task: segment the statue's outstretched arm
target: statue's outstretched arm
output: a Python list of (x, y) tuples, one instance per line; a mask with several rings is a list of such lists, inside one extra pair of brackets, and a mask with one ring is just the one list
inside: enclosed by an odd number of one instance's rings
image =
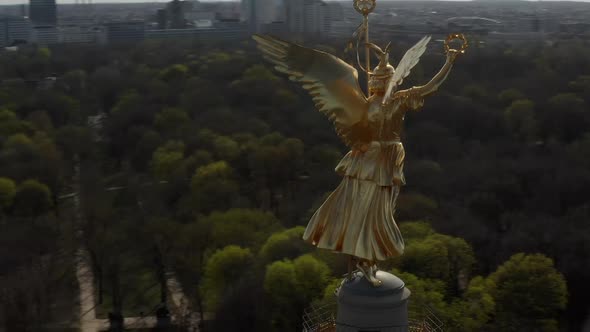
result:
[(415, 87), (411, 90), (415, 90), (415, 92), (423, 97), (430, 95), (438, 90), (439, 86), (445, 81), (449, 74), (456, 58), (459, 53), (450, 51), (452, 52), (447, 52), (447, 57), (445, 63), (438, 73), (426, 84), (422, 86)]

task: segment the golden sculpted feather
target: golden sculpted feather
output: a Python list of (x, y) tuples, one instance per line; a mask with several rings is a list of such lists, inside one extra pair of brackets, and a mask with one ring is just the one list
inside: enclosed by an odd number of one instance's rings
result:
[[(426, 49), (430, 37), (425, 37), (407, 52), (396, 69), (388, 63), (389, 47), (384, 50), (373, 44), (367, 44), (381, 61), (369, 74), (369, 93), (366, 97), (358, 84), (358, 73), (355, 68), (333, 55), (268, 36), (253, 36), (266, 60), (275, 65), (276, 70), (287, 75), (310, 93), (318, 110), (326, 115), (333, 123), (338, 134), (345, 144), (351, 149), (336, 167), (336, 172), (342, 176), (342, 181), (311, 218), (304, 234), (304, 239), (321, 248), (350, 255), (352, 264), (354, 258), (357, 267), (373, 285), (378, 286), (380, 282), (376, 277), (376, 262), (400, 255), (404, 252), (404, 241), (394, 219), (396, 202), (401, 186), (405, 183), (403, 168), (405, 153), (400, 138), (404, 117), (407, 112), (419, 110), (422, 106), (425, 97), (435, 92), (448, 75), (456, 57), (464, 52), (467, 43), (461, 35), (451, 35), (446, 42), (446, 62), (432, 80), (425, 85), (397, 91), (403, 80), (410, 72)], [(458, 51), (447, 46), (451, 39), (463, 38), (463, 47)]]

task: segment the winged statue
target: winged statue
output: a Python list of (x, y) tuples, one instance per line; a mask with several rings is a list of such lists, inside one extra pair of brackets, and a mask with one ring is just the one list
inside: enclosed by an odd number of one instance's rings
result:
[[(420, 110), (425, 98), (435, 92), (448, 76), (457, 57), (464, 53), (467, 43), (463, 35), (450, 35), (445, 42), (446, 61), (440, 70), (428, 83), (399, 91), (400, 86), (424, 53), (431, 38), (426, 36), (408, 50), (395, 69), (389, 62), (389, 45), (383, 49), (373, 43), (366, 43), (379, 59), (379, 64), (369, 73), (368, 90), (367, 96), (360, 88), (357, 69), (331, 54), (265, 35), (253, 35), (264, 58), (273, 65), (276, 70), (287, 75), (293, 81), (300, 83), (310, 94), (317, 109), (332, 121), (338, 135), (350, 150), (335, 168), (336, 172), (342, 176), (342, 181), (313, 215), (306, 228), (303, 238), (318, 247), (349, 255), (349, 277), (354, 265), (373, 286), (379, 286), (382, 282), (376, 278), (377, 262), (404, 254), (404, 241), (394, 218), (396, 203), (401, 186), (405, 184), (403, 169), (405, 152), (400, 138), (404, 117), (407, 112)], [(463, 40), (462, 49), (451, 49), (448, 44), (455, 39)]]

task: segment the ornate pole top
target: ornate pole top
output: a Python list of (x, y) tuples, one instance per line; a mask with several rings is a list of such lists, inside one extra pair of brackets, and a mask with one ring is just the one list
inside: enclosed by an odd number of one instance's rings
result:
[(353, 3), (354, 9), (361, 14), (366, 17), (367, 16), (375, 9), (376, 5), (376, 0), (354, 0)]

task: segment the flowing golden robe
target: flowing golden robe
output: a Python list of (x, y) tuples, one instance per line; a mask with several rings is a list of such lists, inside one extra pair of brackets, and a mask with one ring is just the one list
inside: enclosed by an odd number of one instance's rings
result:
[(390, 105), (382, 107), (380, 98), (371, 101), (368, 114), (368, 125), (372, 135), (372, 141), (358, 149), (351, 150), (336, 167), (336, 172), (343, 176), (343, 180), (311, 218), (303, 238), (318, 247), (339, 252), (374, 261), (402, 255), (405, 243), (393, 217), (400, 186), (404, 184), (403, 165), (405, 154), (400, 135), (406, 111), (419, 109), (423, 103), (423, 96), (409, 89), (398, 93)]

